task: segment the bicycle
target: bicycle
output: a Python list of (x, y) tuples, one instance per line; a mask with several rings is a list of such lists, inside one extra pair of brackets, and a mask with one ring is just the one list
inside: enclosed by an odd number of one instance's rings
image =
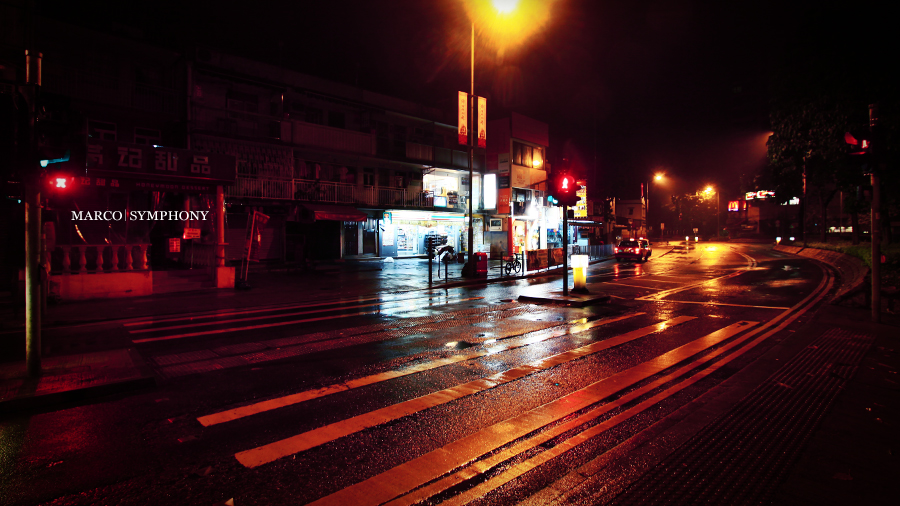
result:
[(522, 268), (522, 264), (517, 254), (511, 257), (507, 257), (507, 261), (505, 267), (507, 274), (518, 273)]

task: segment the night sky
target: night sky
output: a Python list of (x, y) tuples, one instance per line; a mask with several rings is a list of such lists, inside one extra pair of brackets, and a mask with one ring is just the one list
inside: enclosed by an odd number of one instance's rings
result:
[[(780, 75), (813, 58), (853, 71), (861, 46), (869, 59), (892, 39), (885, 2), (660, 0), (654, 1), (558, 0), (551, 5), (548, 23), (521, 45), (500, 55), (476, 26), (476, 94), (489, 98), (489, 119), (505, 117), (510, 109), (551, 124), (551, 161), (564, 155), (592, 176), (592, 192), (637, 198), (641, 182), (660, 169), (670, 175), (669, 191), (692, 191), (713, 183), (725, 192), (737, 193), (739, 176), (756, 172), (764, 163), (771, 86)], [(469, 20), (463, 0), (303, 1), (258, 0), (253, 2), (190, 1), (184, 2), (37, 1), (41, 13), (105, 31), (129, 31), (147, 41), (179, 49), (198, 44), (453, 111), (458, 90), (469, 90)]]

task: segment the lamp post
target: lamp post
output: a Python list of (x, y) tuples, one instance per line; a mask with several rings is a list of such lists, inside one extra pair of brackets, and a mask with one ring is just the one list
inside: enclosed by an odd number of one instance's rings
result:
[[(468, 115), (469, 119), (468, 130), (468, 167), (469, 189), (467, 210), (468, 222), (468, 232), (467, 243), (468, 257), (464, 270), (464, 276), (474, 276), (475, 268), (473, 252), (474, 246), (474, 224), (473, 213), (474, 179), (473, 169), (474, 143), (477, 142), (473, 125), (477, 125), (476, 110), (477, 98), (474, 93), (475, 37), (475, 27), (476, 19), (480, 19), (493, 32), (498, 32), (500, 36), (494, 39), (500, 41), (500, 53), (502, 54), (506, 47), (521, 42), (521, 40), (540, 28), (545, 22), (550, 7), (556, 0), (543, 2), (532, 5), (523, 12), (518, 5), (518, 0), (492, 0), (489, 6), (483, 1), (467, 0), (467, 9), (472, 17), (470, 41), (470, 89), (468, 99)], [(527, 17), (529, 24), (522, 25), (523, 17)], [(522, 26), (526, 27), (523, 33)]]
[(468, 101), (469, 114), (468, 137), (468, 182), (469, 188), (467, 202), (468, 220), (467, 251), (467, 261), (465, 265), (465, 275), (470, 277), (475, 275), (475, 268), (473, 252), (474, 246), (474, 232), (473, 209), (474, 185), (473, 168), (474, 146), (475, 138), (473, 134), (473, 124), (477, 124), (477, 118), (475, 118), (475, 104), (476, 100), (474, 92), (474, 71), (475, 25), (474, 20), (471, 25), (471, 37), (470, 44), (471, 48), (470, 57), (470, 91)]
[(716, 207), (715, 211), (716, 217), (716, 237), (718, 240), (719, 232), (720, 221), (719, 214), (719, 191), (711, 186), (707, 186), (705, 191), (708, 195), (714, 191), (716, 194)]
[[(648, 239), (650, 238), (650, 231), (649, 208), (649, 202), (650, 184), (649, 180), (646, 185), (646, 191), (644, 196), (644, 218), (646, 231)], [(654, 175), (652, 180), (657, 182), (662, 181), (664, 177), (664, 173), (658, 173)], [(642, 190), (643, 188), (643, 182), (642, 184)]]

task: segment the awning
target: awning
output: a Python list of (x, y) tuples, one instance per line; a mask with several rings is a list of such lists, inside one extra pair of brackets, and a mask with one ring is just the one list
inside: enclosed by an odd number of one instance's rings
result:
[(324, 204), (308, 204), (303, 204), (305, 217), (316, 220), (351, 221), (365, 221), (369, 216), (355, 208), (347, 206)]

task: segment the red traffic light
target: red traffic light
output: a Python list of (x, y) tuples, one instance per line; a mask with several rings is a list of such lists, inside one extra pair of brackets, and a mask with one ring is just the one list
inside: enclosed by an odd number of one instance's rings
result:
[(845, 132), (844, 140), (847, 144), (851, 145), (850, 152), (851, 155), (859, 155), (868, 153), (871, 147), (871, 134), (867, 132)]
[(56, 178), (55, 179), (55, 187), (58, 188), (63, 188), (63, 189), (67, 187), (67, 178), (63, 177), (58, 177)]
[(578, 200), (577, 191), (577, 183), (574, 177), (569, 174), (564, 173), (557, 176), (554, 186), (553, 196), (558, 200), (560, 204), (567, 206), (572, 206), (576, 204)]

